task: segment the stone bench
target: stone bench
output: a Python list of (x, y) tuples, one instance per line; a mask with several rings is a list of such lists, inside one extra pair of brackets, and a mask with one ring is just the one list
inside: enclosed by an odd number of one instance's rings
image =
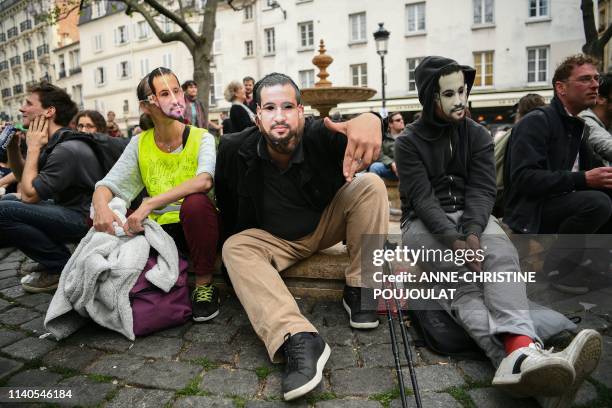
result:
[(399, 191), (399, 181), (395, 181), (391, 180), (383, 179), (387, 190), (388, 197), (390, 208), (390, 221), (400, 221), (401, 215), (401, 203)]
[[(329, 248), (321, 251), (308, 258), (295, 264), (281, 273), (282, 276), (287, 286), (293, 295), (298, 298), (305, 298), (331, 300), (337, 300), (341, 299), (345, 281), (344, 276), (349, 260), (345, 245), (339, 243)], [(222, 290), (229, 290), (225, 280), (221, 272), (221, 260), (218, 256), (215, 275), (215, 281)]]
[(401, 209), (401, 204), (399, 190), (399, 181), (395, 181), (386, 179), (383, 180), (387, 189), (388, 198), (391, 208), (396, 209)]

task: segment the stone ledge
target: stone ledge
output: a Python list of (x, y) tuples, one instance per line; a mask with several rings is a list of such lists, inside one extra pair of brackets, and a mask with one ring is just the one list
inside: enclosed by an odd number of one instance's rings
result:
[(401, 203), (399, 189), (399, 181), (396, 181), (384, 179), (383, 180), (387, 189), (388, 198), (391, 208), (396, 209), (401, 209)]
[[(320, 251), (308, 258), (298, 262), (281, 273), (286, 285), (294, 296), (298, 297), (319, 299), (338, 300), (341, 298), (345, 280), (345, 268), (348, 266), (349, 260), (345, 245), (338, 243), (330, 248)], [(219, 256), (216, 263), (215, 281), (222, 290), (229, 290), (220, 268), (221, 261)]]

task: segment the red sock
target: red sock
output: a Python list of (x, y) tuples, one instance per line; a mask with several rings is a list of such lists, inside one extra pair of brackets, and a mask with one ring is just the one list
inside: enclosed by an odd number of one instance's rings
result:
[(503, 338), (504, 347), (507, 355), (511, 354), (514, 351), (520, 348), (528, 346), (534, 342), (530, 337), (522, 335), (518, 335), (509, 333), (507, 333)]

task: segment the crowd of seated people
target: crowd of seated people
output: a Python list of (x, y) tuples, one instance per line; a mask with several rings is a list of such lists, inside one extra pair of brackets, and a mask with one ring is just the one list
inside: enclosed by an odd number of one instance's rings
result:
[[(505, 145), (497, 175), (493, 138), (488, 130), (468, 117), (467, 103), (476, 71), (445, 57), (426, 57), (414, 72), (423, 111), (408, 127), (399, 111), (383, 119), (373, 112), (364, 113), (342, 123), (305, 116), (299, 88), (289, 76), (271, 72), (256, 83), (251, 77), (229, 83), (225, 97), (232, 105), (219, 143), (208, 130), (207, 113), (197, 98), (197, 85), (192, 81), (181, 83), (173, 71), (158, 67), (141, 80), (135, 92), (142, 114), (135, 134), (111, 170), (105, 172), (90, 145), (77, 140), (61, 141), (69, 131), (123, 136), (112, 111), (105, 117), (92, 109), (79, 112), (66, 91), (44, 82), (31, 88), (21, 109), (24, 135), (17, 135), (0, 155), (0, 194), (0, 209), (0, 247), (16, 247), (42, 266), (21, 281), (25, 292), (53, 292), (71, 255), (66, 243), (78, 243), (89, 230), (90, 207), (94, 208), (93, 229), (115, 235), (117, 223), (130, 238), (143, 232), (145, 219), (157, 222), (192, 262), (196, 281), (192, 293), (193, 320), (200, 322), (214, 319), (220, 311), (219, 292), (212, 279), (219, 251), (235, 292), (272, 361), (288, 361), (281, 381), (284, 398), (291, 401), (308, 393), (319, 384), (332, 349), (301, 311), (279, 273), (320, 250), (344, 240), (349, 256), (342, 299), (352, 329), (375, 329), (379, 323), (372, 291), (362, 274), (361, 236), (370, 235), (385, 240), (389, 225), (389, 207), (383, 178), (398, 180), (402, 206), (402, 243), (408, 246), (467, 251), (487, 249), (485, 259), (465, 263), (460, 274), (487, 270), (520, 271), (519, 255), (492, 211), (498, 196), (496, 177), (503, 179), (503, 220), (515, 234), (609, 234), (612, 206), (611, 136), (607, 129), (612, 118), (612, 81), (597, 72), (597, 61), (581, 54), (567, 58), (557, 67), (552, 83), (555, 95), (547, 106), (541, 98), (526, 96), (515, 126), (497, 140)], [(563, 352), (544, 351), (544, 336), (571, 325), (564, 316), (544, 307), (532, 311), (524, 284), (494, 283), (478, 285), (461, 282), (454, 299), (442, 305), (481, 348), (497, 369), (492, 384), (515, 395), (536, 397), (544, 407), (569, 407), (586, 377), (595, 369), (601, 354), (601, 336), (593, 330), (581, 330)], [(569, 293), (588, 293), (592, 275), (607, 271), (610, 264), (608, 249), (569, 259), (553, 246), (544, 269), (554, 288)], [(116, 196), (128, 205), (144, 192), (147, 196), (122, 223), (108, 205)], [(433, 262), (435, 270), (454, 270), (452, 264)]]

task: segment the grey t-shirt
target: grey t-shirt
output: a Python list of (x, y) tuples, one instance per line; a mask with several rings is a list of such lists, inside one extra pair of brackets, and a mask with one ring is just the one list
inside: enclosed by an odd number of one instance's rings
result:
[[(75, 140), (58, 143), (47, 158), (38, 175), (33, 181), (33, 186), (41, 200), (53, 199), (56, 205), (75, 210), (87, 216), (96, 182), (104, 177), (103, 169), (92, 149), (84, 142)], [(60, 135), (56, 132), (52, 137), (50, 143)]]

